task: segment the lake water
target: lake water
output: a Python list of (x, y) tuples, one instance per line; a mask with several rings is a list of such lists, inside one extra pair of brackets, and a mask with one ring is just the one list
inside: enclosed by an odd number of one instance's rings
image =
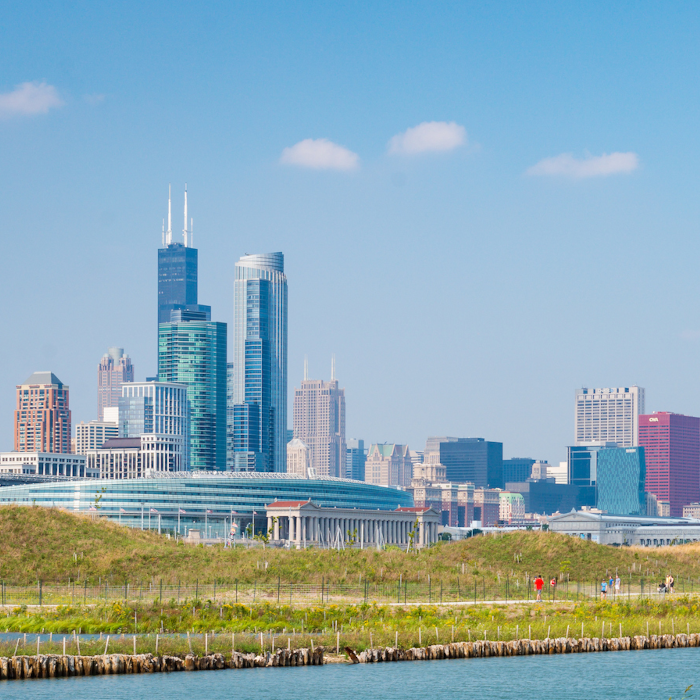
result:
[(695, 683), (696, 697), (700, 697), (700, 649), (672, 649), (662, 650), (543, 656), (409, 662), (368, 665), (329, 665), (321, 667), (234, 670), (126, 676), (0, 681), (0, 696), (4, 700), (35, 700), (69, 698), (73, 700), (131, 700), (143, 698), (150, 700), (328, 700), (402, 700), (410, 699), (445, 700), (463, 697), (490, 700), (653, 700), (680, 699), (686, 686)]

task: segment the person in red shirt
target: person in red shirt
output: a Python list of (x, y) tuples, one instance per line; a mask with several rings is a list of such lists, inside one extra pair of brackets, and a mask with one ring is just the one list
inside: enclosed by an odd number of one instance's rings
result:
[(541, 601), (541, 597), (542, 589), (544, 585), (544, 581), (541, 575), (538, 575), (534, 582), (535, 589), (537, 594), (536, 599), (537, 601)]

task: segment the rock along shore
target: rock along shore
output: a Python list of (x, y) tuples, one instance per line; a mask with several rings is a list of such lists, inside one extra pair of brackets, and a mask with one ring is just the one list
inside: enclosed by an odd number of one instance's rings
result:
[[(0, 657), (0, 680), (20, 679), (194, 671), (272, 667), (324, 665), (324, 649), (320, 647), (313, 650), (305, 648), (292, 650), (280, 649), (273, 653), (249, 654), (234, 652), (229, 656), (215, 654), (199, 657), (190, 653), (183, 657), (169, 656), (114, 654), (93, 656), (51, 655)], [(538, 640), (454, 642), (449, 644), (405, 649), (388, 647), (370, 649), (357, 653), (347, 646), (345, 650), (351, 663), (368, 663), (553, 654), (700, 647), (700, 634), (679, 634), (608, 638), (557, 638)]]

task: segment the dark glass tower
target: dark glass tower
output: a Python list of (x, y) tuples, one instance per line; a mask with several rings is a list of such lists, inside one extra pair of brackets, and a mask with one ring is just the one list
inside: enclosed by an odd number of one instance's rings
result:
[[(163, 248), (158, 250), (158, 324), (171, 322), (171, 311), (178, 310), (204, 312), (208, 321), (210, 317), (211, 307), (198, 304), (198, 250), (190, 246), (192, 233), (187, 226), (187, 191), (185, 188), (184, 225), (183, 233), (184, 243), (172, 242), (171, 215), (171, 201), (169, 195), (168, 216), (168, 230), (163, 232)], [(188, 233), (190, 238), (188, 247)]]
[(187, 218), (187, 190), (185, 189), (183, 244), (172, 242), (170, 198), (168, 212), (168, 229), (163, 231), (163, 247), (158, 252), (158, 310), (159, 328), (158, 351), (158, 382), (174, 382), (186, 385), (190, 413), (189, 430), (189, 470), (224, 470), (226, 466), (226, 442), (227, 324), (211, 322), (211, 307), (197, 304), (197, 250), (191, 247), (192, 240)]

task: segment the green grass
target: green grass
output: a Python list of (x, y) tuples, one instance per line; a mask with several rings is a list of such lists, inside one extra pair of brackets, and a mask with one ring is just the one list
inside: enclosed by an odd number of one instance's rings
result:
[[(513, 640), (517, 638), (576, 637), (614, 637), (652, 634), (700, 632), (700, 599), (680, 596), (670, 600), (654, 601), (541, 604), (521, 604), (511, 607), (480, 605), (454, 609), (441, 606), (394, 607), (371, 605), (354, 605), (295, 608), (265, 604), (253, 606), (218, 604), (211, 601), (192, 601), (177, 606), (174, 602), (141, 606), (121, 604), (44, 610), (19, 608), (0, 614), (0, 630), (41, 635), (45, 645), (51, 632), (55, 643), (60, 643), (62, 635), (70, 635), (74, 630), (80, 633), (111, 635), (112, 644), (123, 643), (133, 651), (133, 642), (119, 636), (138, 633), (138, 651), (154, 651), (156, 633), (162, 635), (159, 650), (187, 652), (188, 640), (172, 638), (168, 634), (190, 632), (194, 652), (202, 653), (204, 646), (203, 634), (216, 632), (209, 645), (210, 650), (230, 651), (234, 633), (238, 651), (258, 651), (262, 632), (264, 648), (270, 651), (274, 635), (275, 646), (310, 647), (312, 639), (316, 646), (335, 647), (338, 631), (341, 644), (360, 650), (373, 646), (393, 646), (397, 639), (401, 647), (483, 639)], [(81, 643), (81, 652), (103, 653), (106, 640)], [(36, 653), (36, 641), (21, 642), (19, 652)], [(69, 654), (78, 650), (75, 642), (69, 639)], [(7, 652), (3, 645), (0, 654)]]
[(647, 583), (661, 579), (671, 570), (678, 581), (700, 581), (700, 545), (685, 545), (654, 549), (609, 547), (549, 532), (513, 532), (494, 537), (482, 536), (461, 542), (443, 543), (417, 553), (407, 553), (397, 548), (333, 551), (317, 549), (298, 550), (208, 547), (179, 544), (155, 533), (131, 529), (106, 520), (42, 507), (1, 506), (0, 511), (0, 579), (10, 584), (34, 586), (38, 580), (48, 584), (72, 581), (118, 585), (163, 582), (167, 584), (255, 582), (264, 583), (340, 583), (357, 584), (361, 581), (390, 584), (401, 580), (415, 583), (442, 582), (447, 586), (459, 583), (466, 589), (474, 580), (492, 582), (508, 577), (522, 583), (526, 575), (558, 576), (564, 580), (593, 582), (618, 570), (624, 581), (645, 578)]

